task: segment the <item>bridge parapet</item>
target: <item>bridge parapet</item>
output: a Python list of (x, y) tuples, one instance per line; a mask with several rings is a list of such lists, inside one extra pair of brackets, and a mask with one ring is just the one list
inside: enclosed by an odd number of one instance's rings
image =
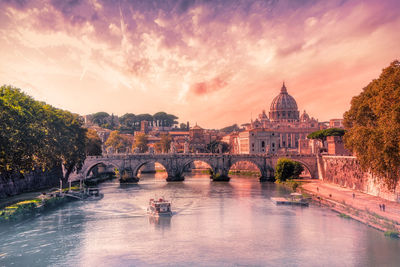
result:
[(82, 169), (78, 174), (81, 178), (85, 178), (93, 167), (101, 163), (115, 166), (121, 174), (125, 170), (129, 170), (135, 177), (142, 165), (152, 162), (157, 162), (164, 166), (168, 174), (168, 180), (172, 181), (179, 180), (183, 180), (183, 171), (187, 165), (194, 161), (202, 161), (209, 164), (214, 174), (218, 173), (220, 175), (227, 176), (229, 171), (233, 164), (241, 161), (245, 161), (253, 163), (260, 169), (261, 175), (263, 180), (273, 178), (274, 168), (278, 159), (284, 157), (292, 159), (301, 163), (307, 168), (313, 177), (318, 177), (316, 155), (290, 154), (227, 154), (197, 153), (185, 154), (181, 153), (171, 154), (157, 154), (144, 153), (140, 154), (107, 154), (103, 156), (88, 156)]

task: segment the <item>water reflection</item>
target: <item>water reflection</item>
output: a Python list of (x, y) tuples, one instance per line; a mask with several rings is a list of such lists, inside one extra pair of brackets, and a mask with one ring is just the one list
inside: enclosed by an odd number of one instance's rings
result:
[[(100, 188), (105, 198), (92, 202), (73, 202), (35, 218), (9, 226), (5, 225), (0, 226), (0, 266), (155, 266), (235, 266), (395, 266), (400, 260), (400, 250), (399, 241), (385, 238), (382, 233), (352, 220), (340, 218), (328, 209), (314, 205), (307, 207), (276, 206), (271, 202), (270, 197), (287, 195), (289, 191), (272, 183), (259, 183), (257, 178), (233, 177), (230, 182), (218, 183), (210, 181), (209, 176), (199, 175), (194, 176), (186, 175), (185, 182), (169, 183), (153, 174), (145, 174), (137, 185), (120, 185), (115, 181), (102, 184)], [(172, 202), (173, 217), (149, 217), (146, 211), (149, 198), (164, 197)]]
[(171, 218), (170, 216), (160, 217), (153, 216), (149, 216), (149, 223), (153, 225), (157, 228), (165, 229), (166, 228), (170, 228), (171, 224)]

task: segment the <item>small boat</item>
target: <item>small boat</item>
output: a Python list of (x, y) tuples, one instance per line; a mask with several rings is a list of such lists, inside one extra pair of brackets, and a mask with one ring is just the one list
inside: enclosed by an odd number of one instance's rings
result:
[(306, 199), (303, 198), (302, 194), (296, 193), (292, 193), (291, 192), (290, 197), (286, 198), (282, 197), (271, 197), (271, 200), (277, 205), (293, 205), (304, 206), (308, 206), (309, 204)]
[(168, 201), (162, 198), (157, 199), (159, 200), (151, 199), (149, 201), (149, 205), (147, 210), (149, 214), (149, 215), (157, 217), (160, 216), (172, 216), (171, 207), (171, 203)]

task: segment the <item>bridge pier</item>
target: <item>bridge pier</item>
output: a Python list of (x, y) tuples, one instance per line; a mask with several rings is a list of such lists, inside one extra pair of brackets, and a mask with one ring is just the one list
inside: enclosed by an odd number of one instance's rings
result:
[(169, 174), (166, 180), (166, 181), (171, 182), (185, 181), (184, 180), (184, 176), (180, 175), (182, 176), (169, 176)]
[(230, 177), (228, 175), (228, 171), (227, 171), (223, 169), (213, 169), (210, 177), (212, 180), (217, 182), (224, 181), (230, 181)]
[(261, 171), (261, 177), (259, 179), (260, 182), (273, 182), (275, 181), (274, 174), (273, 170), (267, 169), (265, 169)]

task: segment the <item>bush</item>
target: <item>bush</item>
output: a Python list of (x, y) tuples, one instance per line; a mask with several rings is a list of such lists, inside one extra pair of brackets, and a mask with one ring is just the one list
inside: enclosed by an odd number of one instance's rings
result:
[(399, 232), (397, 231), (385, 231), (384, 234), (385, 236), (393, 238), (399, 238)]
[(280, 158), (277, 163), (275, 171), (275, 177), (278, 182), (285, 182), (287, 179), (298, 178), (301, 173), (304, 169), (304, 167), (299, 163), (290, 159), (284, 158)]

